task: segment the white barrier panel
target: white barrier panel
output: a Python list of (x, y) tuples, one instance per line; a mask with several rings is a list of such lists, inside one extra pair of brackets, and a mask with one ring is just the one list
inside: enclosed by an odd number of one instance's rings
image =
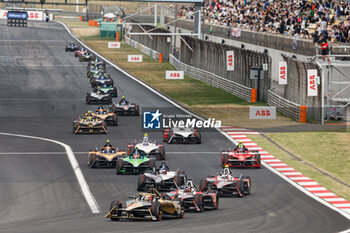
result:
[(315, 69), (308, 69), (307, 75), (308, 75), (307, 81), (308, 83), (307, 87), (308, 89), (308, 96), (317, 96), (317, 83), (316, 85), (317, 70)]
[(227, 71), (234, 71), (234, 51), (226, 51), (226, 59), (227, 67)]
[(284, 61), (280, 61), (279, 64), (279, 85), (286, 85), (287, 83), (287, 63)]
[(7, 17), (7, 10), (0, 10), (0, 19), (6, 19)]
[(128, 55), (128, 62), (142, 62), (143, 60), (143, 56), (141, 55)]
[[(44, 12), (40, 11), (27, 11), (28, 15), (28, 20), (36, 20), (41, 21), (45, 20), (45, 16)], [(0, 19), (7, 19), (7, 12), (9, 11), (5, 10), (0, 10)]]
[(166, 71), (166, 79), (172, 79), (170, 80), (179, 79), (184, 79), (184, 71)]
[(108, 48), (120, 48), (120, 42), (108, 42)]
[(250, 119), (276, 119), (276, 107), (250, 107), (249, 111)]

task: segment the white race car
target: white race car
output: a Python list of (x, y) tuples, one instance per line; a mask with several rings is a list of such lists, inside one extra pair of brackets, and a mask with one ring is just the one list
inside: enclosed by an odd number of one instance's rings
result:
[(164, 148), (163, 144), (159, 144), (154, 141), (155, 142), (150, 141), (148, 138), (147, 134), (146, 133), (143, 139), (142, 139), (140, 143), (136, 143), (130, 144), (128, 146), (128, 155), (132, 153), (135, 149), (136, 148), (138, 148), (138, 152), (139, 151), (146, 156), (156, 158), (156, 160), (165, 160), (166, 156), (165, 148)]
[(111, 104), (112, 102), (112, 96), (109, 94), (105, 94), (98, 90), (97, 92), (93, 91), (89, 93), (87, 93), (86, 98), (86, 104)]
[(167, 142), (168, 143), (193, 143), (200, 144), (201, 142), (201, 135), (199, 131), (195, 129), (191, 128), (183, 128), (178, 127), (180, 128), (167, 128), (163, 129), (163, 141)]

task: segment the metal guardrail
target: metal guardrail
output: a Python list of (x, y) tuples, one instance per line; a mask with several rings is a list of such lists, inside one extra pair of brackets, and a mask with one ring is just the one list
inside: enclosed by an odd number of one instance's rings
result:
[(161, 63), (162, 61), (162, 57), (161, 53), (158, 52), (134, 40), (126, 36), (123, 38), (125, 39), (125, 43), (133, 47), (143, 53), (151, 57), (157, 61)]
[(269, 90), (268, 89), (267, 99), (267, 103), (272, 106), (275, 106), (277, 110), (278, 111), (282, 113), (299, 121), (300, 117), (300, 105), (299, 105), (284, 98)]
[(174, 55), (170, 54), (169, 57), (169, 61), (175, 68), (179, 70), (183, 70), (185, 74), (191, 77), (205, 82), (211, 85), (224, 90), (245, 100), (250, 102), (251, 100), (251, 88), (245, 86), (232, 81), (221, 77), (217, 75), (186, 64), (178, 60)]

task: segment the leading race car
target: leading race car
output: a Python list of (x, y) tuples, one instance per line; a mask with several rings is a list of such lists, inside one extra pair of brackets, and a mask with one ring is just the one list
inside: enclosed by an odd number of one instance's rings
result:
[(80, 54), (79, 59), (80, 62), (89, 61), (93, 60), (95, 57), (94, 55), (89, 52), (88, 52), (84, 54)]
[(75, 120), (73, 122), (73, 131), (75, 134), (84, 133), (107, 133), (107, 129), (105, 124), (104, 121), (96, 117), (91, 115), (91, 111), (90, 113), (88, 113), (83, 117), (79, 117)]
[(177, 170), (178, 171), (171, 171), (164, 161), (163, 161), (161, 166), (156, 170), (152, 172), (148, 173), (140, 174), (138, 180), (138, 191), (145, 191), (152, 187), (154, 187), (158, 190), (160, 191), (164, 191), (168, 192), (172, 190), (176, 190), (178, 186), (183, 186), (185, 183), (187, 179), (187, 175), (185, 172)]
[(80, 55), (88, 53), (87, 52), (87, 50), (83, 48), (79, 49), (81, 50), (76, 50), (74, 54), (75, 57), (79, 57)]
[(109, 213), (104, 217), (109, 218), (113, 221), (118, 221), (121, 219), (132, 219), (147, 220), (160, 221), (164, 217), (168, 217), (183, 218), (185, 212), (183, 204), (180, 200), (166, 200), (162, 198), (158, 191), (153, 188), (146, 193), (139, 193), (138, 197), (130, 196), (131, 200), (126, 201), (124, 209), (122, 202), (118, 200), (111, 201)]
[(108, 126), (112, 125), (117, 126), (118, 124), (118, 119), (116, 114), (106, 109), (101, 105), (92, 113), (92, 115), (97, 117), (105, 121)]
[(255, 150), (249, 150), (245, 147), (244, 146), (242, 142), (239, 142), (238, 146), (233, 149), (229, 148), (230, 149), (226, 149), (221, 152), (221, 164), (223, 168), (227, 165), (230, 167), (248, 167), (261, 168), (261, 160), (259, 151)]
[(100, 148), (96, 147), (93, 151), (89, 151), (88, 158), (88, 166), (91, 168), (104, 167), (111, 168), (115, 168), (116, 164), (117, 158), (121, 158), (126, 156), (126, 152), (122, 151), (117, 148), (112, 146), (109, 141), (108, 139), (107, 142), (104, 146)]
[[(107, 104), (107, 105), (112, 103), (112, 96), (109, 94), (104, 94), (99, 90), (95, 91), (93, 91), (89, 93), (87, 93), (86, 98), (86, 104)], [(115, 113), (114, 110), (113, 112)]]
[(202, 212), (206, 209), (217, 209), (219, 204), (219, 195), (217, 191), (215, 190), (209, 189), (205, 192), (201, 192), (193, 183), (192, 180), (188, 180), (186, 185), (176, 190), (165, 194), (165, 199), (171, 199), (169, 200), (177, 199), (181, 199), (184, 204), (185, 210), (193, 210), (197, 212)]
[(113, 103), (113, 104), (111, 107), (111, 111), (115, 112), (119, 117), (121, 115), (126, 116), (139, 116), (139, 106), (134, 103), (129, 103), (131, 102), (126, 101), (125, 97), (123, 96), (121, 100), (117, 103)]
[(193, 143), (200, 144), (201, 142), (201, 133), (197, 130), (192, 128), (176, 127), (178, 128), (173, 127), (175, 128), (164, 128), (163, 131), (163, 141), (169, 143)]
[(119, 158), (117, 159), (116, 170), (116, 174), (139, 174), (152, 171), (156, 166), (156, 161), (154, 158), (150, 158), (147, 156), (139, 152), (137, 148), (136, 148), (134, 152), (128, 156), (127, 156), (123, 158)]
[(142, 139), (140, 143), (134, 144), (129, 144), (128, 147), (128, 154), (129, 154), (134, 151), (135, 147), (138, 147), (138, 150), (149, 157), (156, 158), (156, 160), (165, 160), (166, 156), (166, 154), (164, 146), (162, 144), (158, 144), (155, 142), (150, 141), (147, 134), (145, 134), (143, 139)]
[(226, 166), (223, 171), (216, 176), (209, 176), (205, 179), (201, 179), (200, 182), (199, 188), (202, 192), (206, 191), (210, 189), (218, 191), (219, 195), (221, 195), (226, 196), (224, 195), (243, 197), (250, 194), (251, 186), (251, 180), (249, 176), (245, 176), (241, 175), (238, 177), (234, 177), (233, 173), (230, 170), (228, 166)]
[(77, 45), (73, 42), (69, 43), (68, 42), (65, 46), (65, 51), (68, 52), (66, 51), (71, 51), (76, 52), (74, 51), (79, 50), (79, 46)]

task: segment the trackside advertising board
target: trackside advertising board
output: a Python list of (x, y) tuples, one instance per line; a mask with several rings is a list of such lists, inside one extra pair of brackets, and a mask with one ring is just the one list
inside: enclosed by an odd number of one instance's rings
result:
[[(41, 11), (27, 11), (28, 18), (26, 19), (30, 20), (34, 20), (43, 21), (45, 18), (45, 14)], [(0, 19), (7, 19), (7, 17), (8, 11), (6, 10), (0, 10)]]
[(28, 18), (28, 14), (25, 12), (8, 12), (7, 14), (7, 18), (10, 19), (26, 19)]
[(143, 60), (143, 56), (141, 55), (128, 55), (128, 62), (142, 62)]
[(108, 42), (108, 48), (120, 48), (120, 42)]
[(184, 71), (166, 71), (166, 79), (174, 80), (177, 79), (184, 79)]
[(226, 51), (226, 57), (227, 71), (234, 71), (234, 51)]
[(287, 63), (284, 61), (280, 61), (279, 64), (279, 85), (286, 85), (287, 83)]
[(307, 73), (308, 77), (307, 80), (307, 84), (308, 96), (317, 96), (317, 86), (316, 82), (317, 74), (317, 70), (315, 69), (309, 69)]
[(269, 120), (276, 119), (276, 107), (250, 107), (249, 111), (250, 119), (254, 119), (263, 120), (267, 119)]

